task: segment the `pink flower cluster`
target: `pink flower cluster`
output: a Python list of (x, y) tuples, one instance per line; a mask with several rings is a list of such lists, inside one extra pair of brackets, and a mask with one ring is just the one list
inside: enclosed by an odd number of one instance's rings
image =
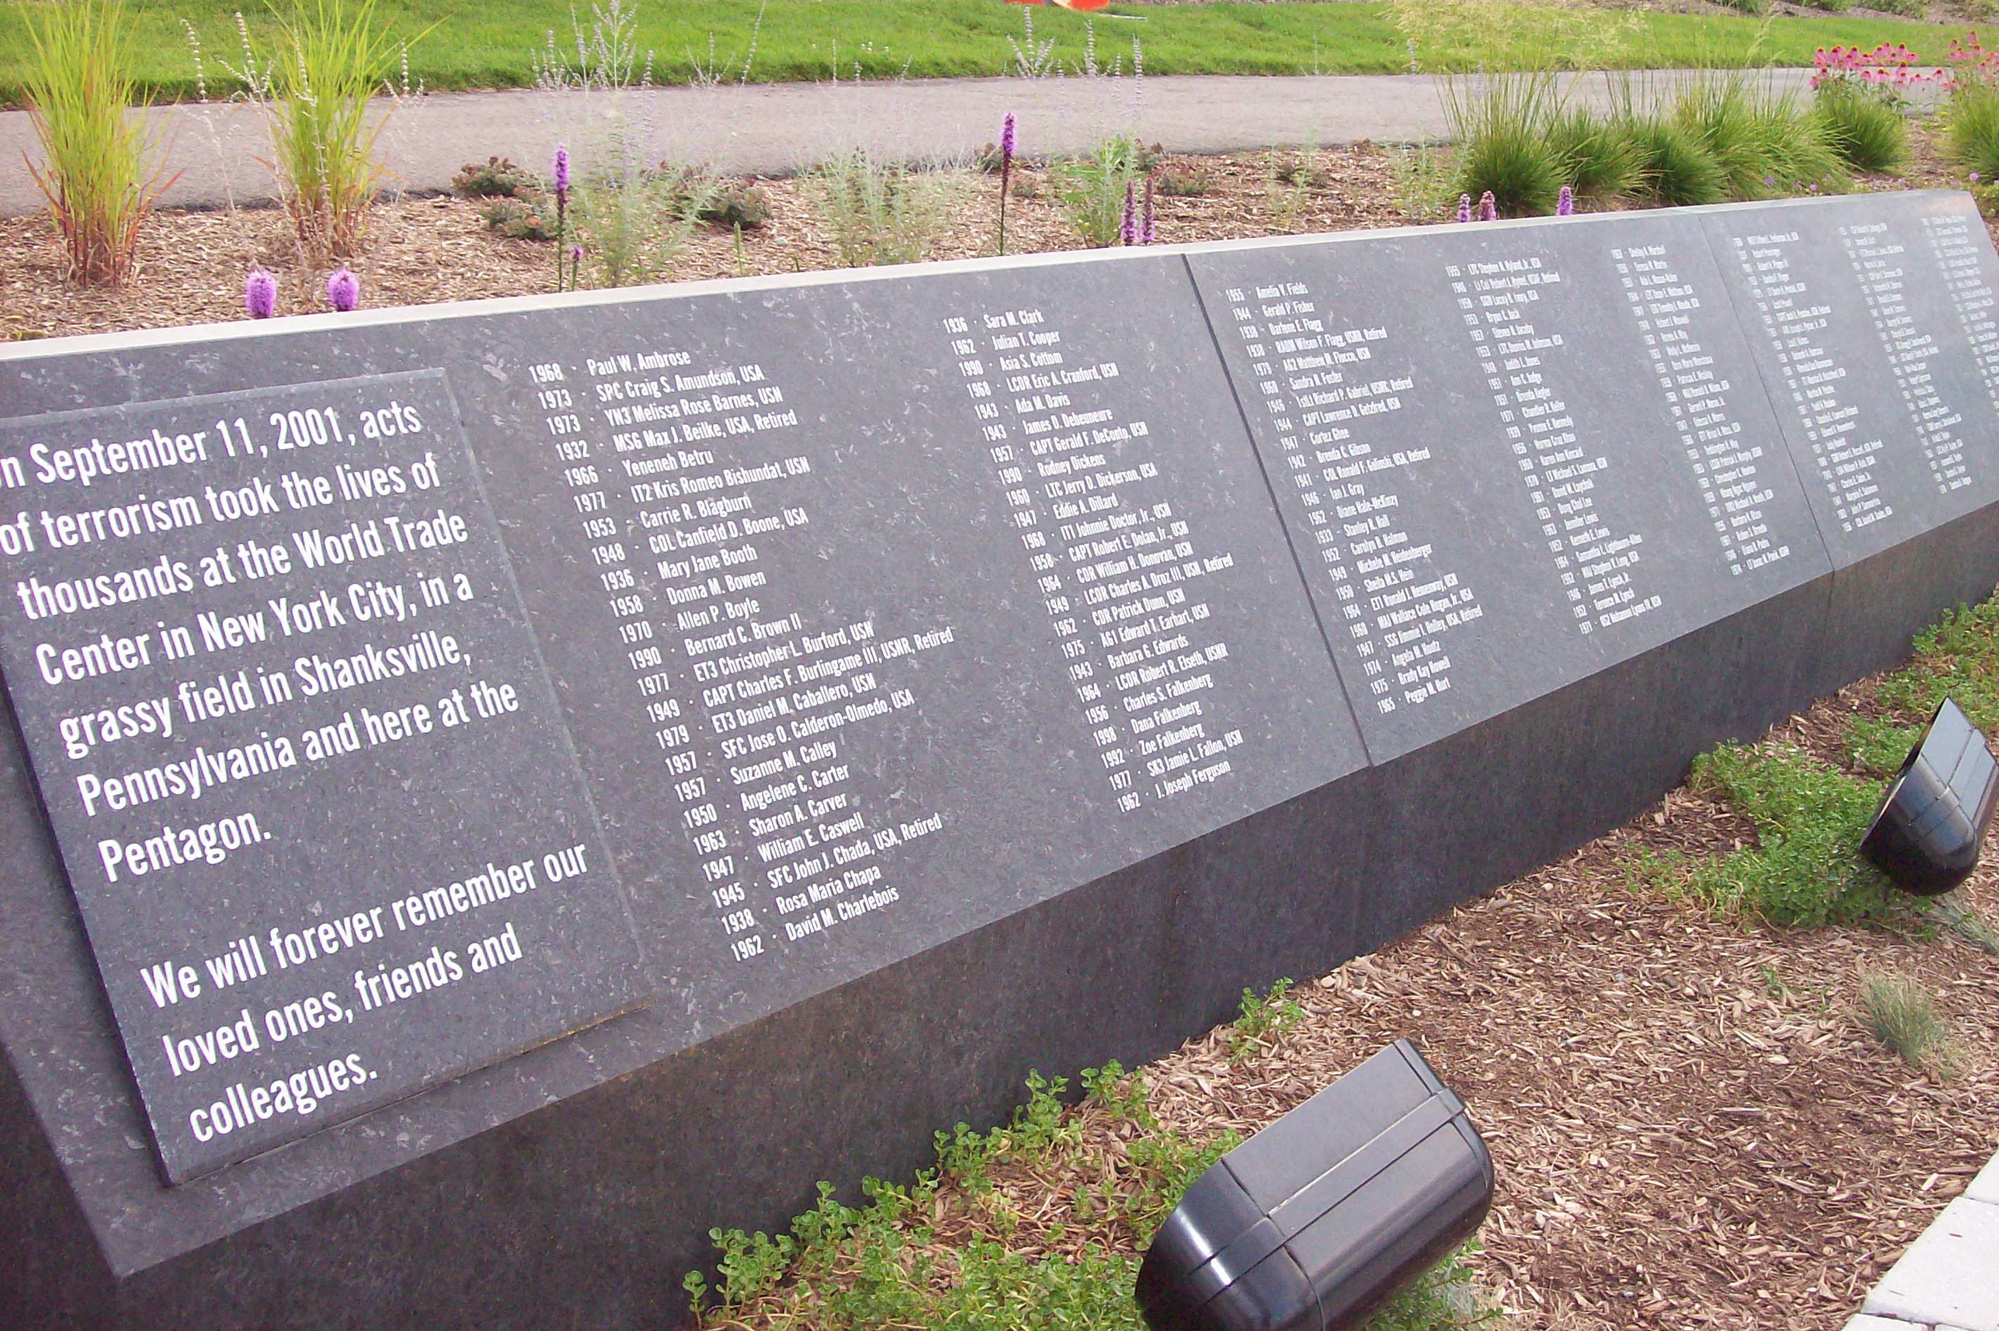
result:
[(1961, 78), (1968, 78), (1974, 81), (1990, 81), (1999, 78), (1999, 51), (1984, 52), (1975, 30), (1970, 30), (1964, 39), (1953, 38), (1945, 57), (1952, 67), (1944, 76), (1947, 84), (1953, 85)]
[(1884, 42), (1870, 51), (1854, 46), (1837, 46), (1816, 50), (1814, 60), (1815, 71), (1810, 86), (1815, 89), (1826, 84), (1857, 83), (1895, 91), (1939, 81), (1943, 75), (1915, 69), (1917, 54), (1904, 44)]

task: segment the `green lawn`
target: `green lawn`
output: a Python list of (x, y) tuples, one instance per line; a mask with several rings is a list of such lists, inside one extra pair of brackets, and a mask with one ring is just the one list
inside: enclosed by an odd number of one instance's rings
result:
[[(750, 75), (757, 82), (843, 78), (982, 76), (1007, 72), (1022, 25), (1022, 9), (996, 0), (767, 0)], [(1095, 18), (1099, 63), (1121, 55), (1129, 67), (1132, 37), (1141, 40), (1146, 72), (1271, 74), (1407, 72), (1409, 45), (1382, 4), (1293, 2), (1120, 6), (1121, 16)], [(432, 90), (520, 86), (531, 83), (531, 60), (552, 31), (569, 43), (571, 0), (378, 0), (378, 11), (398, 33), (431, 32), (410, 51), (410, 74)], [(1819, 17), (1771, 20), (1643, 12), (1614, 63), (1632, 67), (1682, 66), (1699, 63), (1808, 65), (1818, 46), (1904, 40), (1927, 60), (1939, 59), (1951, 30), (1923, 23)], [(184, 21), (200, 35), (211, 97), (235, 88), (222, 65), (242, 61), (234, 16), (240, 8), (268, 60), (273, 20), (262, 0), (126, 0), (137, 35), (137, 84), (156, 100), (194, 97), (195, 66)], [(760, 0), (638, 0), (639, 44), (654, 51), (657, 82), (688, 82), (698, 62), (724, 65), (737, 77), (759, 12)], [(1517, 36), (1490, 32), (1421, 52), (1424, 68), (1517, 68), (1546, 58)], [(0, 102), (17, 104), (28, 47), (24, 16), (48, 0), (0, 2)], [(1036, 9), (1036, 36), (1054, 40), (1058, 63), (1073, 70), (1083, 61), (1085, 21), (1065, 10)], [(589, 3), (575, 5), (588, 21)]]

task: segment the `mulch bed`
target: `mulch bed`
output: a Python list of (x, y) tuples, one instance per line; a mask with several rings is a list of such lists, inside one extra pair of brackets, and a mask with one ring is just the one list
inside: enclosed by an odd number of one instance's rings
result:
[[(1884, 1269), (1999, 1146), (1999, 1074), (1990, 1037), (1999, 1027), (1999, 962), (1952, 934), (1925, 940), (1867, 928), (1799, 933), (1718, 921), (1634, 881), (1625, 865), (1642, 848), (1698, 855), (1750, 843), (1755, 830), (1728, 811), (1680, 790), (1628, 826), (1299, 990), (1308, 1017), (1260, 1053), (1232, 1063), (1220, 1034), (1196, 1040), (1146, 1070), (1162, 1122), (1196, 1137), (1262, 1126), (1393, 1037), (1411, 1033), (1468, 1104), (1494, 1151), (1501, 1191), (1473, 1268), (1522, 1325), (1560, 1330), (1604, 1325), (1839, 1328)], [(240, 318), (243, 273), (259, 263), (282, 276), (282, 309), (316, 309), (324, 273), (300, 262), (275, 211), (162, 214), (145, 235), (134, 280), (120, 292), (69, 289), (45, 218), (0, 219), (0, 335), (58, 335)], [(550, 245), (496, 239), (464, 200), (410, 199), (379, 206), (358, 271), (371, 307), (547, 291), (553, 267)], [(1208, 194), (1158, 200), (1164, 242), (1403, 224), (1393, 154), (1364, 145), (1322, 153), (1323, 175), (1294, 216), (1273, 216), (1266, 156), (1170, 160), (1209, 177)], [(1960, 1069), (1948, 1082), (1914, 1071), (1873, 1041), (1855, 1018), (1861, 970), (1905, 974), (1936, 992), (1959, 1037)], [(798, 181), (770, 181), (775, 220), (745, 237), (703, 234), (676, 270), (685, 279), (829, 267), (833, 250)], [(1013, 201), (1008, 228), (1015, 252), (1075, 247), (1044, 184), (1038, 197)], [(939, 258), (986, 253), (993, 232), (996, 180), (975, 178)], [(1812, 708), (1791, 734), (1834, 762), (1843, 710), (1872, 706), (1865, 684)], [(1999, 872), (1984, 867), (1965, 891), (1967, 905), (1999, 921)], [(1031, 1177), (1001, 1179), (1024, 1215), (1048, 1210)], [(1926, 144), (1911, 184), (1945, 179)]]
[[(244, 274), (258, 264), (280, 276), (282, 311), (321, 310), (327, 266), (303, 263), (282, 214), (272, 209), (161, 213), (142, 236), (133, 278), (119, 291), (80, 290), (65, 283), (55, 234), (44, 217), (0, 218), (0, 338), (25, 332), (48, 336), (240, 319)], [(365, 305), (379, 307), (546, 292), (553, 288), (553, 244), (500, 239), (484, 227), (475, 203), (453, 197), (386, 202), (375, 209), (365, 250), (348, 264), (361, 278)], [(684, 252), (673, 273), (684, 280), (779, 274), (837, 266), (834, 247), (802, 181), (785, 179), (757, 182), (773, 197), (774, 217), (764, 228), (744, 232), (740, 250), (732, 233), (706, 228)], [(1252, 156), (1168, 159), (1168, 166), (1200, 173), (1211, 185), (1202, 197), (1156, 199), (1160, 240), (1177, 242), (1260, 235), (1279, 229), (1269, 216), (1268, 158)], [(1284, 230), (1321, 231), (1398, 225), (1406, 220), (1396, 206), (1391, 154), (1367, 147), (1326, 150), (1318, 160), (1326, 181), (1309, 190), (1295, 216), (1281, 217)], [(1062, 217), (1044, 171), (1027, 170), (1037, 196), (1008, 201), (1009, 253), (1082, 248)], [(989, 255), (996, 232), (998, 177), (964, 173), (961, 207), (933, 257), (945, 259)]]

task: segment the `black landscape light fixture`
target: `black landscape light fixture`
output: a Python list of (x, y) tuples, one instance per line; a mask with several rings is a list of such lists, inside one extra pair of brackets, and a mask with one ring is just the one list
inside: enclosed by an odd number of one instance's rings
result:
[(1999, 769), (1982, 734), (1953, 700), (1944, 699), (1885, 792), (1880, 807), (1861, 844), (1861, 853), (1905, 890), (1922, 895), (1942, 894), (1962, 882), (1973, 871), (1999, 795)]
[(1494, 1179), (1490, 1158), (1460, 1099), (1444, 1086), (1408, 1039), (1398, 1040), (1227, 1155), (1199, 1177), (1163, 1225), (1142, 1262), (1135, 1297), (1151, 1331), (1318, 1331), (1353, 1326), (1476, 1230), (1491, 1204)]

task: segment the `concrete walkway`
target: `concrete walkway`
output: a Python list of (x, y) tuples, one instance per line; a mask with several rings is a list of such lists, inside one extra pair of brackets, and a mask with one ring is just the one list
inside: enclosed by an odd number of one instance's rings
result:
[(1995, 1156), (1962, 1196), (1950, 1203), (1893, 1267), (1866, 1300), (1861, 1313), (1846, 1324), (1848, 1331), (1999, 1331), (1999, 1156)]
[[(1445, 81), (1432, 75), (1292, 77), (1183, 76), (959, 80), (684, 87), (588, 96), (519, 91), (430, 95), (396, 108), (385, 124), (378, 147), (396, 187), (415, 192), (444, 191), (462, 164), (498, 154), (542, 170), (559, 140), (581, 153), (601, 152), (621, 124), (647, 160), (704, 161), (720, 173), (782, 175), (805, 169), (832, 153), (857, 146), (914, 160), (962, 159), (996, 137), (1008, 109), (1019, 116), (1021, 151), (1031, 156), (1071, 154), (1129, 128), (1173, 151), (1208, 153), (1282, 145), (1422, 142), (1446, 136)], [(151, 111), (167, 146), (168, 170), (180, 176), (162, 199), (169, 206), (211, 207), (270, 201), (273, 188), (263, 127), (255, 109), (241, 104), (169, 105)], [(0, 215), (19, 215), (42, 205), (21, 162), (24, 152), (39, 156), (25, 112), (0, 112)], [(1667, 94), (1691, 75), (1660, 71), (1630, 76), (1630, 85), (1641, 101)], [(1613, 85), (1597, 77), (1564, 79), (1564, 87), (1593, 106), (1610, 106)], [(1778, 70), (1765, 76), (1782, 89), (1803, 89), (1809, 70)]]

